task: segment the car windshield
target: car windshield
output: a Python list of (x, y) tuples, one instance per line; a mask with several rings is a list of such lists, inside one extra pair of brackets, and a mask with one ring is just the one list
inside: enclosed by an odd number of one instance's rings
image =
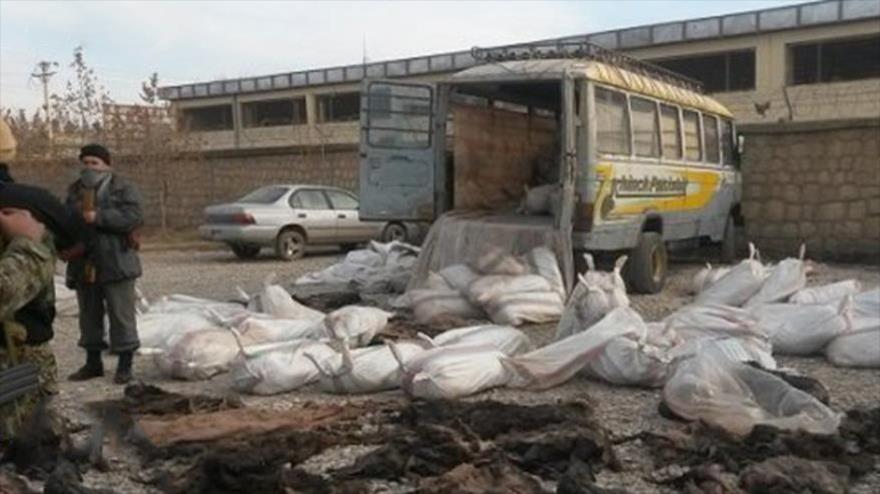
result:
[(242, 203), (261, 204), (270, 204), (275, 202), (279, 199), (289, 190), (287, 187), (279, 186), (270, 186), (258, 189), (246, 195), (237, 201)]

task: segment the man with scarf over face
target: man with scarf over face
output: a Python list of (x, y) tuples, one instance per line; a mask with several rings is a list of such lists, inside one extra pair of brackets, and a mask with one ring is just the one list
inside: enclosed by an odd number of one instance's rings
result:
[(105, 313), (109, 320), (109, 350), (119, 356), (114, 382), (124, 384), (132, 380), (132, 366), (133, 352), (140, 346), (136, 326), (136, 303), (135, 280), (143, 274), (138, 254), (137, 231), (143, 223), (142, 197), (134, 185), (113, 173), (109, 151), (98, 143), (83, 146), (79, 155), (81, 166), (79, 179), (69, 187), (67, 205), (79, 211), (87, 225), (86, 254), (68, 262), (67, 281), (69, 286), (77, 291), (80, 313), (79, 320), (81, 336), (79, 345), (87, 351), (86, 364), (70, 376), (70, 380), (79, 381), (103, 376), (102, 351), (108, 348), (105, 338)]

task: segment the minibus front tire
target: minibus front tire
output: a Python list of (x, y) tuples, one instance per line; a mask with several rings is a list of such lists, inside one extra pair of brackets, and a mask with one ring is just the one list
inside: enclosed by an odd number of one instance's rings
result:
[(630, 259), (627, 263), (625, 270), (627, 281), (633, 291), (637, 293), (655, 294), (661, 291), (665, 284), (668, 268), (668, 254), (660, 232), (641, 232), (638, 244), (630, 253)]

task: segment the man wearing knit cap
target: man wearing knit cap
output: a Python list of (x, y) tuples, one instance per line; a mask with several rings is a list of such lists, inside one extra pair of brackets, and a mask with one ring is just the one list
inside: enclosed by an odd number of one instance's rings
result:
[(105, 313), (109, 320), (109, 350), (119, 356), (114, 382), (122, 384), (131, 381), (133, 352), (139, 347), (135, 313), (136, 298), (134, 281), (143, 274), (137, 250), (136, 233), (143, 223), (142, 200), (139, 192), (134, 185), (112, 172), (110, 151), (98, 144), (91, 144), (81, 148), (79, 157), (81, 163), (80, 178), (69, 187), (67, 202), (69, 206), (81, 212), (83, 219), (88, 226), (85, 255), (68, 262), (67, 284), (76, 289), (80, 311), (79, 321), (81, 336), (79, 344), (88, 352), (86, 364), (70, 376), (70, 380), (79, 381), (103, 376), (102, 351), (108, 347), (105, 337)]

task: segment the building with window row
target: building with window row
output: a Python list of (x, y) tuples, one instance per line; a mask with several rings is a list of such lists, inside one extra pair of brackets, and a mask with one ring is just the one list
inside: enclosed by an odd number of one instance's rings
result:
[[(643, 26), (503, 47), (512, 53), (538, 48), (552, 50), (555, 44), (586, 41), (657, 64), (700, 81), (706, 91), (728, 106), (740, 124), (770, 124), (782, 122), (809, 122), (880, 118), (880, 0), (829, 0), (726, 15)], [(477, 63), (470, 50), (410, 58), (253, 77), (164, 87), (159, 94), (173, 105), (179, 126), (186, 129), (200, 149), (217, 151), (286, 149), (312, 146), (351, 147), (357, 144), (361, 83), (366, 78), (433, 82)]]

